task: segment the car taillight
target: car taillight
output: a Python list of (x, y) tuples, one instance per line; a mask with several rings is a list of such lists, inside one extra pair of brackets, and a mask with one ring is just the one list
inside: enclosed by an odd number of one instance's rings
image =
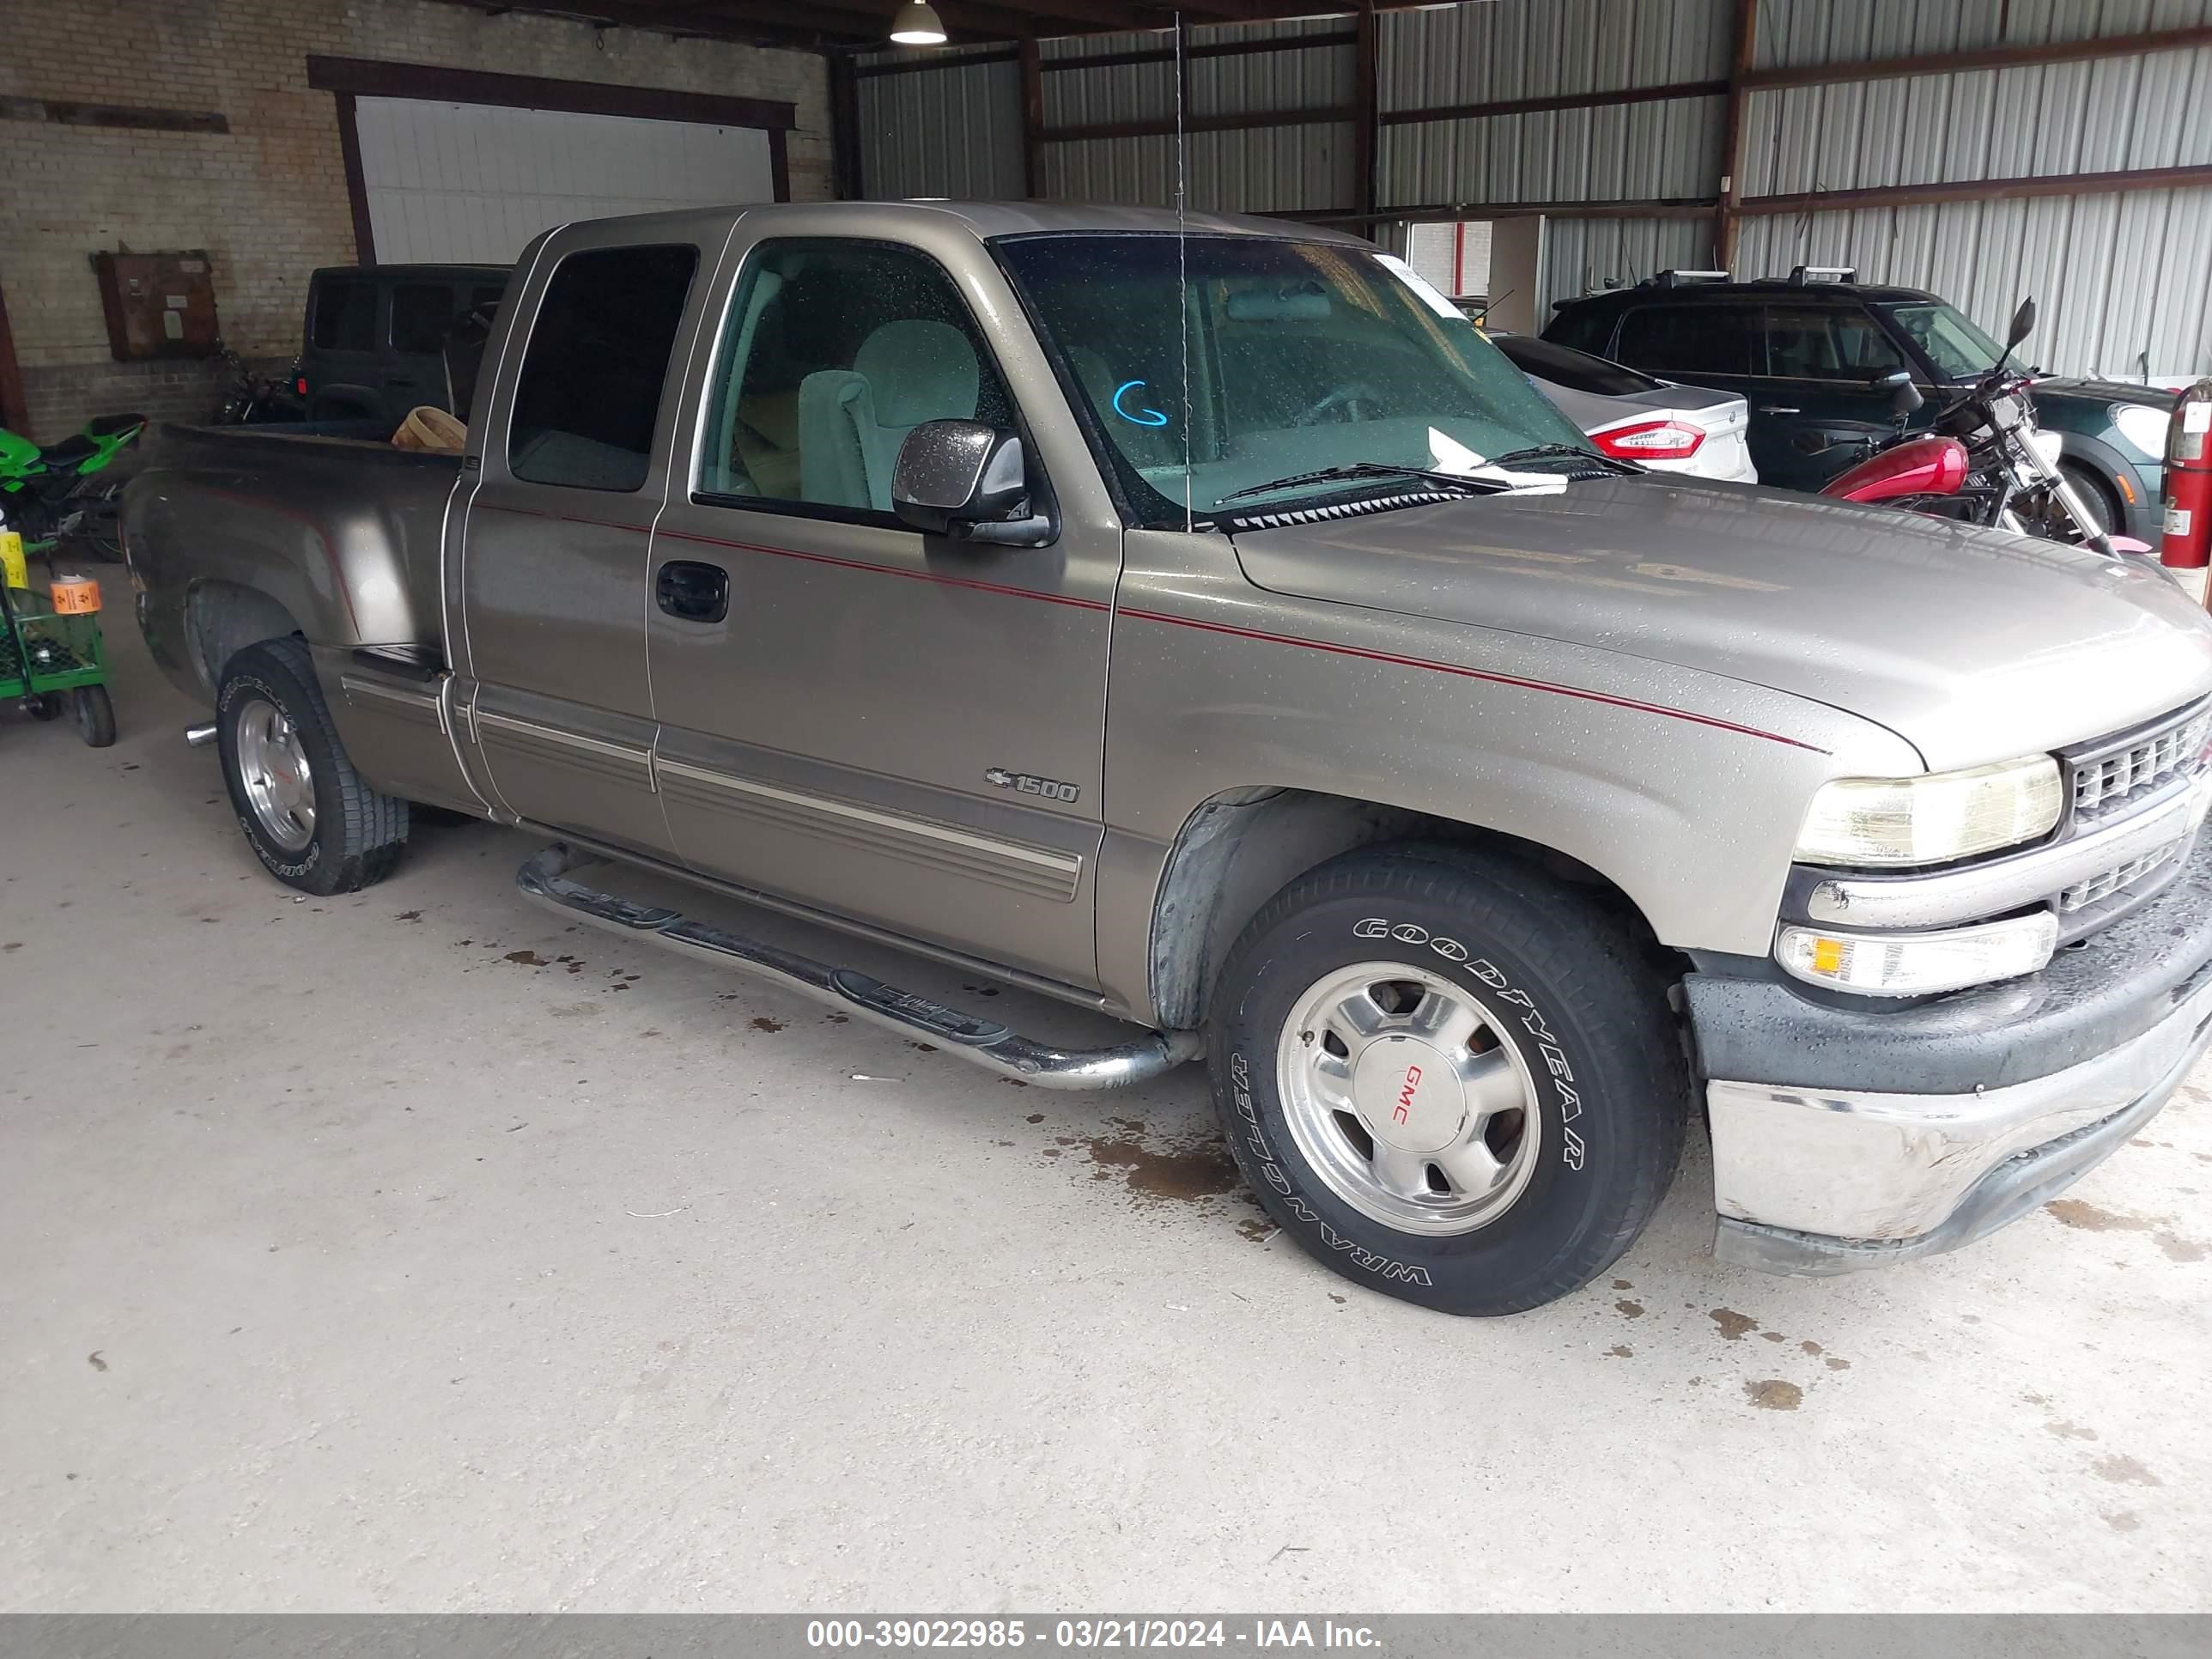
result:
[(308, 392), (308, 383), (306, 376), (300, 376), (295, 382), (295, 388), (298, 394), (304, 397)]
[(1678, 460), (1691, 458), (1701, 446), (1706, 435), (1703, 429), (1678, 421), (1661, 420), (1614, 428), (1590, 435), (1601, 451), (1608, 455), (1629, 460)]

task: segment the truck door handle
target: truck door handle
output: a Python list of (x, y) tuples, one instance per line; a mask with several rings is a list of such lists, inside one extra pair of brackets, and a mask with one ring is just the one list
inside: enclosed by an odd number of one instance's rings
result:
[(728, 613), (729, 580), (727, 570), (714, 564), (691, 561), (670, 561), (660, 567), (656, 585), (657, 603), (664, 612), (684, 619), (709, 623), (724, 622)]
[(1759, 413), (1772, 416), (1796, 416), (1802, 412), (1798, 407), (1775, 405), (1760, 405)]

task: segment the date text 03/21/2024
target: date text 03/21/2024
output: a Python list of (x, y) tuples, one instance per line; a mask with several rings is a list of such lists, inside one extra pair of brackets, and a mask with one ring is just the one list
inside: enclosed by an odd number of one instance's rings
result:
[(1224, 1620), (1143, 1618), (1039, 1620), (939, 1618), (911, 1620), (819, 1620), (808, 1622), (806, 1644), (815, 1649), (1016, 1649), (1031, 1645), (1088, 1650), (1244, 1647), (1260, 1650), (1299, 1649), (1376, 1649), (1380, 1637), (1368, 1626), (1302, 1619), (1255, 1619), (1241, 1627)]

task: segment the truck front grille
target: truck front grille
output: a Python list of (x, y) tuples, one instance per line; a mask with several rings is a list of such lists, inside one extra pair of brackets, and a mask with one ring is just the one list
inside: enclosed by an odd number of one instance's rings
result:
[(2179, 841), (2132, 860), (2060, 891), (2057, 903), (2061, 915), (2076, 912), (2125, 890), (2165, 866), (2184, 847), (2194, 844), (2190, 841)]
[(2074, 763), (2072, 775), (2074, 814), (2076, 823), (2108, 817), (2185, 770), (2195, 770), (2212, 731), (2212, 705), (2199, 705), (2180, 711), (2148, 732), (2133, 738), (2124, 747), (2085, 757)]

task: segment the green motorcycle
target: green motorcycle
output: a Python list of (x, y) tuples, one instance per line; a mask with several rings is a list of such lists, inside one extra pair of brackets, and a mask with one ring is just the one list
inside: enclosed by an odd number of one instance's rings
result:
[(66, 539), (87, 556), (112, 562), (120, 559), (119, 480), (100, 477), (124, 449), (137, 440), (146, 423), (143, 416), (127, 414), (94, 417), (77, 434), (46, 447), (0, 428), (0, 528), (21, 534), (27, 554), (47, 552)]

